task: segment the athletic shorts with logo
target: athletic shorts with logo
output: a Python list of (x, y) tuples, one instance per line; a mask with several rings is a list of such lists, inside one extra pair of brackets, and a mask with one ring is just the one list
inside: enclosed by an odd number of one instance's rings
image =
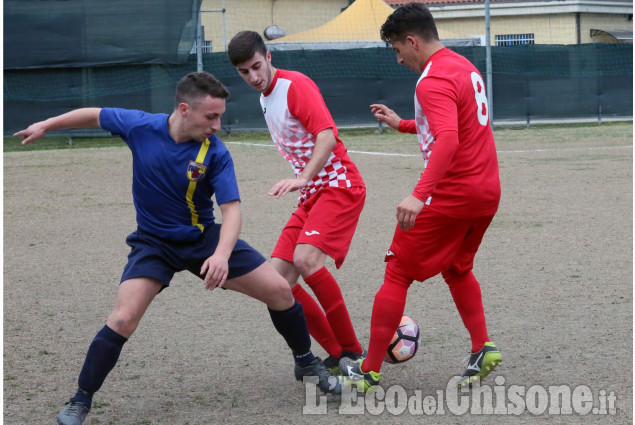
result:
[[(175, 273), (186, 270), (202, 279), (200, 272), (202, 265), (215, 251), (219, 241), (221, 224), (214, 224), (207, 227), (197, 240), (185, 242), (174, 242), (159, 238), (138, 229), (127, 237), (126, 242), (131, 248), (128, 258), (128, 262), (124, 269), (121, 281), (139, 277), (148, 277), (153, 278), (168, 286)], [(227, 279), (235, 278), (246, 274), (254, 270), (266, 261), (265, 257), (243, 240), (238, 239), (228, 261), (229, 269)]]
[(470, 218), (453, 218), (424, 208), (421, 213), (417, 216), (414, 227), (408, 231), (404, 231), (397, 225), (391, 246), (386, 255), (385, 259), (396, 272), (411, 280), (424, 281), (448, 269), (461, 273), (472, 270), (474, 258), (484, 235), (494, 215)]
[(286, 224), (273, 251), (272, 256), (288, 261), (293, 263), (293, 254), (297, 244), (308, 244), (319, 248), (334, 260), (337, 268), (342, 265), (347, 254), (365, 202), (366, 191), (364, 187), (341, 188), (327, 187), (319, 191), (305, 202), (300, 204)]

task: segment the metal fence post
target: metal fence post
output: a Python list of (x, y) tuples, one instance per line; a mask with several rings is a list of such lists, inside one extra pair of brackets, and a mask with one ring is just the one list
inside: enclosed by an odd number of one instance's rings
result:
[(485, 0), (485, 13), (486, 35), (486, 91), (488, 102), (490, 125), (493, 127), (494, 114), (493, 111), (493, 99), (492, 76), (492, 60), (491, 56), (490, 23), (490, 0)]

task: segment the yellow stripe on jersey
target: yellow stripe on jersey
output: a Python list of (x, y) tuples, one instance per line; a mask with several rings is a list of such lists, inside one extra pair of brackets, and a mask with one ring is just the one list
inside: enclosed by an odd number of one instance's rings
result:
[[(186, 195), (187, 203), (189, 207), (192, 219), (192, 225), (197, 226), (202, 231), (204, 230), (204, 226), (197, 221), (199, 217), (196, 211), (195, 206), (193, 201), (193, 197), (196, 187), (197, 181), (190, 181)], [(200, 164), (203, 164), (210, 145), (209, 139), (206, 139), (203, 143), (198, 153), (195, 161)]]

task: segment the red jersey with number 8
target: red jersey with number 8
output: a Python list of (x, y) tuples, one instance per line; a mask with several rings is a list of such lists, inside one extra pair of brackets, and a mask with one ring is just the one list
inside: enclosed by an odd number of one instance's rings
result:
[(425, 167), (433, 156), (436, 136), (442, 132), (451, 131), (458, 133), (459, 146), (450, 163), (449, 167), (427, 200), (425, 208), (450, 216), (461, 218), (491, 215), (497, 211), (501, 193), (497, 156), (493, 135), (489, 121), (489, 113), (485, 87), (482, 77), (474, 65), (464, 57), (444, 47), (432, 55), (426, 63), (422, 74), (417, 83), (415, 98), (415, 120), (405, 124), (413, 133), (416, 128)]

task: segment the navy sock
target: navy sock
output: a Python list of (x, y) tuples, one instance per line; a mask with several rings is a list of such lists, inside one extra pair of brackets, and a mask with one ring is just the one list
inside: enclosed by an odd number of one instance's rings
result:
[(92, 405), (92, 395), (85, 391), (80, 388), (79, 387), (76, 393), (73, 398), (72, 398), (74, 402), (79, 402), (85, 405), (90, 409)]
[(311, 342), (302, 305), (295, 300), (295, 304), (287, 310), (283, 311), (268, 310), (275, 328), (283, 337), (291, 349), (294, 356), (295, 363), (302, 367), (306, 366), (316, 359), (311, 351)]
[(305, 367), (312, 363), (315, 359), (315, 357), (311, 351), (306, 352), (308, 353), (298, 355), (294, 355), (294, 359), (295, 363), (296, 364), (301, 367)]
[(107, 326), (104, 326), (96, 335), (89, 347), (84, 364), (79, 376), (78, 383), (79, 388), (72, 400), (86, 404), (90, 409), (92, 401), (92, 396), (102, 385), (107, 375), (114, 367), (119, 357), (122, 348), (127, 339), (117, 333)]

